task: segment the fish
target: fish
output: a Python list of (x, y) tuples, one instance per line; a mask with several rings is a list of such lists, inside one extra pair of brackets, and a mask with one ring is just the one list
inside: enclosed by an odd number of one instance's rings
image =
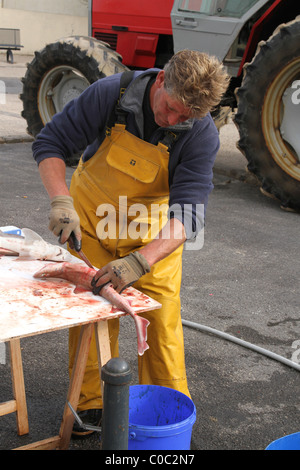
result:
[(18, 255), (18, 251), (19, 251), (22, 244), (24, 244), (24, 237), (20, 236), (21, 235), (9, 234), (5, 233), (0, 230), (0, 255), (10, 255), (14, 256)]
[(0, 255), (11, 256), (17, 256), (30, 259), (58, 261), (71, 261), (72, 255), (65, 249), (60, 246), (54, 245), (47, 242), (35, 232), (27, 228), (23, 228), (21, 231), (23, 235), (18, 235), (6, 233), (0, 230)]
[[(96, 270), (82, 264), (78, 263), (62, 262), (64, 263), (58, 263), (48, 264), (44, 266), (32, 276), (40, 279), (51, 278), (61, 278), (86, 289), (92, 291), (92, 287), (91, 283), (96, 271)], [(112, 284), (107, 284), (100, 290), (99, 295), (106, 299), (114, 306), (120, 310), (130, 315), (134, 319), (137, 336), (138, 353), (141, 357), (149, 347), (147, 343), (147, 328), (150, 323), (147, 319), (141, 317), (135, 313), (127, 299), (121, 295), (113, 288)]]

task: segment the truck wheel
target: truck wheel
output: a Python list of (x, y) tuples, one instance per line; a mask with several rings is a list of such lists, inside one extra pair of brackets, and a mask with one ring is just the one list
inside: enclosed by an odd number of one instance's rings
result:
[(283, 209), (300, 211), (300, 65), (299, 45), (300, 39), (300, 16), (293, 21), (279, 26), (268, 41), (259, 43), (257, 51), (251, 63), (245, 65), (244, 76), (241, 86), (237, 91), (238, 109), (234, 120), (238, 128), (240, 136), (238, 146), (248, 161), (248, 169), (257, 176), (262, 185), (261, 189), (263, 193), (279, 200)]
[(22, 80), (23, 84), (23, 91), (20, 97), (23, 102), (23, 108), (22, 115), (28, 123), (27, 132), (35, 137), (47, 122), (51, 121), (54, 114), (61, 111), (68, 102), (81, 94), (90, 84), (103, 77), (127, 70), (126, 66), (121, 63), (121, 56), (109, 48), (109, 45), (90, 37), (75, 37), (63, 38), (57, 42), (46, 45), (44, 49), (36, 53), (34, 58), (27, 68), (26, 75)]

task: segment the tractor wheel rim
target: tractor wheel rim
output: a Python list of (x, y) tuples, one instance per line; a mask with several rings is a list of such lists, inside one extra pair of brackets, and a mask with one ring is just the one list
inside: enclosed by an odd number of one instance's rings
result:
[(63, 65), (52, 68), (49, 72), (47, 72), (43, 78), (38, 91), (38, 107), (41, 119), (44, 125), (51, 120), (55, 113), (62, 111), (65, 105), (73, 99), (78, 97), (89, 85), (88, 80), (82, 75), (80, 71), (70, 66)]
[[(274, 160), (282, 169), (286, 173), (295, 179), (300, 181), (300, 100), (297, 99), (297, 90), (295, 88), (300, 77), (300, 59), (298, 57), (285, 66), (276, 77), (268, 89), (264, 100), (262, 112), (262, 127), (266, 143)], [(290, 129), (298, 129), (294, 131)], [(286, 132), (288, 128), (290, 132)]]

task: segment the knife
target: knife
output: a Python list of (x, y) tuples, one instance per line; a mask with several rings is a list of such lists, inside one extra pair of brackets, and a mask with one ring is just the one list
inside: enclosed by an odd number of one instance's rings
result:
[(67, 241), (69, 242), (70, 248), (75, 250), (78, 254), (80, 258), (84, 261), (87, 266), (93, 269), (95, 269), (91, 262), (89, 260), (83, 252), (81, 248), (81, 240), (78, 240), (74, 232), (73, 230), (68, 240)]
[(94, 269), (93, 265), (92, 264), (83, 252), (81, 248), (81, 240), (78, 240), (74, 232), (72, 231), (68, 241), (71, 242), (70, 246), (75, 249), (79, 256), (87, 265), (89, 267), (93, 269)]

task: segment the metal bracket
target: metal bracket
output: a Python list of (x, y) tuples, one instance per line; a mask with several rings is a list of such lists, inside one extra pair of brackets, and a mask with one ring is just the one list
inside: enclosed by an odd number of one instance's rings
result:
[(68, 400), (67, 403), (71, 411), (75, 418), (75, 419), (80, 426), (86, 430), (88, 430), (100, 432), (102, 431), (102, 428), (100, 427), (87, 424), (83, 423), (82, 421), (72, 406)]

